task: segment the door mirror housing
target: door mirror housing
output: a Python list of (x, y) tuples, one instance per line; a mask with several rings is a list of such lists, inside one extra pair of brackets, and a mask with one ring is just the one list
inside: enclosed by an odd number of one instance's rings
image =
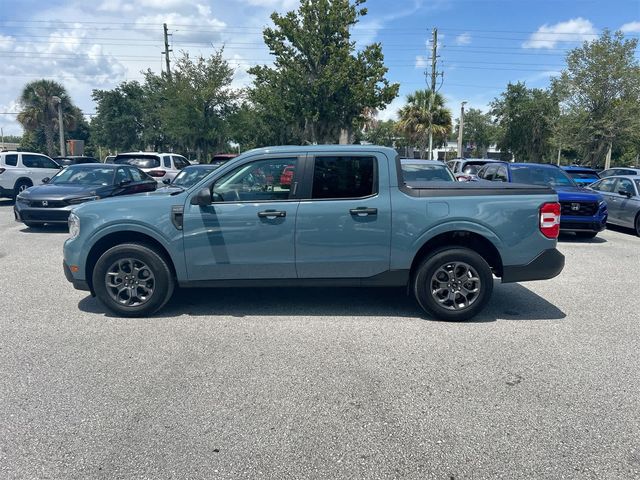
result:
[(45, 184), (49, 183), (50, 182), (50, 178), (48, 177), (46, 177), (42, 179), (42, 183)]
[(209, 188), (202, 188), (196, 195), (192, 197), (190, 201), (191, 205), (207, 206), (212, 204), (212, 196)]
[(166, 185), (169, 185), (171, 182), (171, 180), (167, 178), (163, 180), (162, 183)]
[(618, 191), (619, 194), (628, 197), (626, 198), (631, 198), (633, 196), (632, 193), (626, 190), (622, 190), (622, 189)]

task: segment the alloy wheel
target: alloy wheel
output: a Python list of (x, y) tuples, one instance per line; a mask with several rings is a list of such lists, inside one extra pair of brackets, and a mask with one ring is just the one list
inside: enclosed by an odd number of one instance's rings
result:
[(134, 258), (126, 258), (117, 260), (108, 269), (105, 276), (105, 283), (106, 289), (111, 298), (121, 305), (128, 307), (133, 307), (140, 306), (146, 303), (153, 295), (156, 284), (154, 275), (150, 268), (141, 260)]
[(430, 292), (434, 300), (442, 307), (448, 310), (460, 311), (468, 308), (476, 302), (480, 295), (482, 283), (476, 270), (466, 263), (462, 262), (449, 262), (438, 267), (430, 280)]

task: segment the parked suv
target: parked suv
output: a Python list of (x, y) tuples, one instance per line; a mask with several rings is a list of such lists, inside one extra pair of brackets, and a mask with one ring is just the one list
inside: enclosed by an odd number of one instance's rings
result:
[(500, 162), (487, 165), (480, 170), (477, 175), (481, 181), (505, 182), (535, 185), (546, 185), (552, 187), (558, 194), (561, 207), (560, 226), (560, 232), (574, 232), (578, 237), (589, 238), (595, 237), (597, 233), (605, 229), (608, 215), (607, 204), (602, 196), (595, 192), (579, 187), (567, 173), (556, 165), (528, 163), (514, 163)]
[(137, 167), (155, 179), (161, 185), (165, 179), (171, 180), (184, 168), (190, 165), (190, 162), (183, 156), (171, 153), (139, 152), (117, 154), (112, 163), (119, 164), (127, 164)]
[(42, 183), (43, 179), (52, 177), (57, 174), (61, 167), (53, 160), (47, 156), (36, 153), (9, 151), (0, 153), (0, 197), (14, 198), (20, 193), (30, 187)]

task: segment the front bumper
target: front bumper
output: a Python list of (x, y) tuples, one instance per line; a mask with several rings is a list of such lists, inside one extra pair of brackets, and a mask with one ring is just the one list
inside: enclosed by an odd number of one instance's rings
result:
[(72, 283), (74, 288), (78, 290), (87, 291), (91, 291), (89, 284), (86, 280), (79, 280), (73, 277), (73, 275), (68, 265), (63, 260), (63, 268), (66, 279), (71, 283)]
[(526, 265), (508, 266), (503, 267), (502, 283), (508, 283), (524, 281), (543, 280), (552, 278), (558, 275), (563, 269), (565, 262), (565, 258), (556, 248), (545, 250), (534, 259)]
[(56, 208), (38, 208), (20, 205), (18, 202), (14, 206), (14, 216), (16, 221), (21, 222), (33, 222), (53, 224), (67, 224), (69, 215), (75, 205)]
[(578, 217), (561, 217), (560, 226), (560, 232), (600, 232), (606, 229), (607, 214), (603, 216), (598, 218), (590, 217), (586, 219)]

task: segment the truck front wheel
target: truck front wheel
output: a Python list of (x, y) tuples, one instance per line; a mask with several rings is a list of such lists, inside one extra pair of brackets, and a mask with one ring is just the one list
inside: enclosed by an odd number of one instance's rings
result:
[(116, 245), (100, 256), (94, 268), (92, 277), (94, 290), (99, 300), (109, 309), (118, 315), (129, 317), (150, 315), (163, 307), (172, 295), (174, 287), (174, 281), (171, 269), (164, 258), (146, 245), (134, 243)]
[(493, 278), (490, 266), (479, 254), (472, 250), (465, 248), (445, 248), (435, 252), (424, 260), (415, 271), (413, 278), (413, 289), (415, 297), (422, 308), (428, 313), (439, 319), (449, 321), (463, 321), (471, 318), (481, 311), (491, 296), (493, 288)]

